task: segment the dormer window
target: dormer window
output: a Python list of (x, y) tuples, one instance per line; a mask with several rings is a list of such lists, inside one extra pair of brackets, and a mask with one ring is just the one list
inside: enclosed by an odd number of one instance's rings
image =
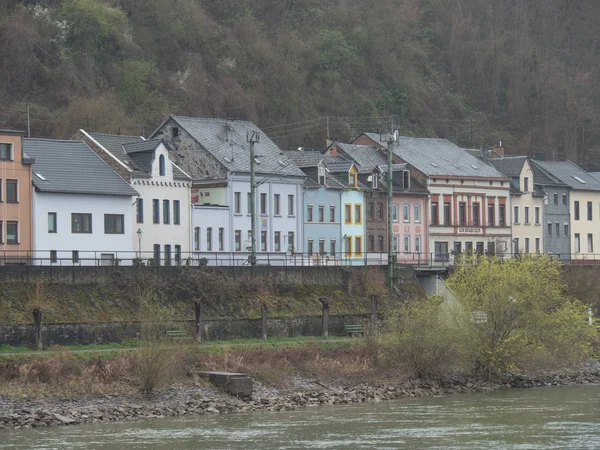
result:
[(406, 170), (403, 170), (402, 173), (402, 183), (403, 189), (409, 190), (410, 188), (410, 171)]
[(326, 171), (325, 167), (321, 166), (319, 166), (318, 169), (318, 183), (323, 186), (325, 185), (326, 177)]
[(166, 166), (165, 157), (164, 155), (160, 155), (159, 160), (159, 175), (161, 176), (165, 176), (166, 174)]
[(524, 177), (523, 182), (523, 191), (525, 192), (529, 192), (529, 177)]
[(349, 184), (354, 187), (357, 187), (357, 178), (356, 174), (352, 173), (350, 173), (349, 176)]

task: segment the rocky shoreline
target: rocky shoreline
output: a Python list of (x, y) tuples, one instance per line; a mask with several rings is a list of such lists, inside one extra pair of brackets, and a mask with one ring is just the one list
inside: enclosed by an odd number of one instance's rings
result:
[(448, 395), (458, 393), (492, 391), (513, 388), (523, 388), (600, 383), (600, 363), (580, 369), (533, 377), (516, 374), (507, 374), (496, 381), (483, 381), (468, 377), (452, 377), (439, 380), (412, 379), (393, 384), (374, 386), (363, 383), (353, 386), (343, 386), (329, 385), (301, 378), (294, 378), (284, 387), (272, 388), (256, 381), (252, 398), (244, 399), (231, 396), (208, 384), (174, 387), (147, 397), (136, 398), (121, 396), (84, 397), (69, 399), (16, 400), (0, 398), (0, 430), (4, 430), (104, 422), (117, 422), (174, 416), (255, 411), (259, 410), (280, 411), (323, 405), (349, 404), (433, 395)]

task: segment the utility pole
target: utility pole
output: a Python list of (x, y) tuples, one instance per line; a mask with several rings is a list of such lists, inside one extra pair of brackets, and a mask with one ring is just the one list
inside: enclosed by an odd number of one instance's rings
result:
[(28, 138), (32, 137), (31, 136), (30, 118), (30, 106), (28, 102), (27, 107), (27, 122)]
[(330, 133), (329, 116), (327, 116), (326, 119), (327, 133), (327, 137), (325, 138), (330, 139), (331, 136)]
[(388, 174), (387, 178), (388, 186), (388, 286), (391, 292), (393, 287), (394, 268), (396, 260), (396, 256), (393, 250), (393, 169), (393, 151), (394, 145), (398, 139), (399, 133), (396, 129), (393, 133), (385, 135), (381, 135), (380, 140), (386, 142), (387, 142), (388, 164), (387, 170)]
[(260, 141), (260, 135), (258, 131), (247, 132), (247, 141), (250, 145), (250, 184), (251, 191), (250, 200), (251, 222), (251, 247), (250, 264), (255, 267), (256, 264), (256, 213), (255, 196), (256, 192), (255, 173), (255, 155), (254, 144)]

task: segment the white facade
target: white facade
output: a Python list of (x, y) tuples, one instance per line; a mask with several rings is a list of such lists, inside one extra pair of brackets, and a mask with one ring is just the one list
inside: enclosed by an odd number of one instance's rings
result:
[[(163, 144), (159, 144), (155, 151), (155, 157), (152, 163), (151, 178), (133, 178), (131, 183), (133, 188), (138, 191), (139, 195), (132, 208), (134, 221), (131, 225), (131, 241), (135, 250), (140, 253), (140, 257), (144, 260), (152, 258), (156, 259), (155, 251), (159, 245), (162, 260), (164, 258), (165, 246), (170, 246), (171, 255), (175, 259), (175, 252), (178, 248), (184, 260), (192, 249), (191, 240), (191, 204), (190, 197), (191, 181), (175, 180), (173, 171), (174, 167), (169, 160), (167, 149)], [(160, 161), (161, 155), (164, 159), (164, 175), (160, 174)]]
[[(131, 205), (134, 197), (109, 195), (69, 194), (33, 192), (33, 245), (36, 264), (79, 265), (95, 265), (97, 260), (104, 260), (102, 264), (112, 265), (117, 259), (123, 264), (131, 264), (131, 259), (135, 256), (129, 231), (134, 220)], [(108, 232), (105, 228), (105, 215), (122, 216), (122, 231)], [(79, 222), (72, 214), (91, 214), (91, 231), (87, 226), (77, 232)]]

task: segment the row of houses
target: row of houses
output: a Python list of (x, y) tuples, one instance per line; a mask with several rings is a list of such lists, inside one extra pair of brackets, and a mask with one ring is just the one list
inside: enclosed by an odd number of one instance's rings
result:
[[(79, 129), (70, 140), (27, 139), (18, 131), (0, 130), (0, 247), (2, 263), (71, 264), (215, 264), (228, 265), (247, 264), (252, 244), (250, 166), (250, 140), (254, 140), (256, 247), (259, 264), (386, 264), (389, 241), (399, 264), (450, 264), (457, 254), (470, 251), (485, 254), (553, 253), (566, 261), (595, 259), (595, 247), (600, 241), (600, 180), (569, 161), (552, 162), (505, 154), (501, 146), (488, 150), (463, 149), (447, 140), (398, 136), (392, 143), (378, 134), (364, 132), (349, 143), (329, 141), (324, 149), (283, 151), (251, 122), (170, 116), (146, 139), (139, 136), (107, 135)], [(391, 184), (392, 208), (388, 209), (388, 190)], [(392, 171), (388, 171), (388, 152), (392, 152)]]

